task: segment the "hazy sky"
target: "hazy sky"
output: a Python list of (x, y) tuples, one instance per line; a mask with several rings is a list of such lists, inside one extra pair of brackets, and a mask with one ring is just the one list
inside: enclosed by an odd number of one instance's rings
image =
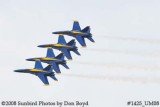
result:
[[(1, 86), (0, 91), (0, 101), (4, 100), (29, 101), (39, 100), (50, 101), (89, 101), (89, 107), (127, 107), (127, 101), (144, 101), (149, 100), (151, 101), (160, 100), (160, 96), (159, 92), (160, 88), (160, 32), (160, 16), (159, 12), (160, 8), (160, 0), (79, 0), (81, 1), (72, 0), (0, 0), (0, 54), (1, 52), (0, 61), (1, 68), (0, 77), (0, 82)], [(50, 86), (43, 86), (42, 82), (35, 76), (28, 74), (22, 74), (13, 72), (14, 69), (29, 68), (34, 67), (34, 63), (25, 61), (25, 59), (32, 57), (46, 56), (46, 49), (37, 48), (37, 45), (48, 43), (57, 43), (58, 35), (51, 35), (51, 31), (68, 30), (72, 29), (73, 20), (78, 20), (82, 28), (86, 26), (91, 26), (91, 31), (96, 42), (94, 44), (86, 40), (88, 48), (84, 49), (77, 43), (81, 56), (77, 56), (72, 52), (73, 60), (67, 63), (71, 70), (67, 70), (61, 67), (62, 74), (57, 76), (59, 81), (56, 82), (49, 78)], [(71, 40), (73, 38), (65, 36), (67, 41)], [(60, 52), (54, 51), (56, 55)]]

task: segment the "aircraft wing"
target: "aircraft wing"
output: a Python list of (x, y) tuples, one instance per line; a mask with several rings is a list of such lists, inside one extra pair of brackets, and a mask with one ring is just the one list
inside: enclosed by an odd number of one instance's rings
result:
[(54, 72), (61, 73), (60, 70), (59, 65), (57, 63), (53, 62), (52, 65), (53, 65), (53, 69), (56, 71)]
[(54, 55), (53, 49), (49, 48), (48, 47), (46, 57), (52, 58), (55, 57), (55, 53)]
[(72, 59), (72, 57), (69, 50), (65, 49), (60, 50), (62, 51), (67, 58), (68, 59)]
[(78, 21), (74, 21), (72, 30), (75, 31), (76, 30), (77, 31), (81, 31), (81, 29)]
[(84, 37), (83, 37), (80, 35), (76, 35), (75, 37), (78, 42), (79, 42), (81, 46), (86, 47), (86, 43), (85, 42)]
[(43, 74), (39, 74), (37, 75), (40, 79), (45, 85), (49, 85), (49, 83), (47, 78), (48, 77)]
[(41, 69), (42, 71), (43, 67), (40, 61), (36, 61), (35, 63), (35, 67), (33, 68), (37, 69)]
[(66, 44), (66, 43), (65, 39), (63, 35), (59, 35), (58, 42), (58, 44)]

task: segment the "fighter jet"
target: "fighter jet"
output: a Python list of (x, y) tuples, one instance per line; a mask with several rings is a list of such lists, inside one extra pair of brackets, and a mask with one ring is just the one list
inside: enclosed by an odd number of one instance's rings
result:
[(38, 76), (42, 82), (46, 85), (50, 85), (49, 84), (47, 77), (48, 76), (52, 78), (53, 80), (58, 81), (56, 77), (55, 76), (54, 72), (51, 70), (53, 69), (51, 65), (49, 65), (46, 67), (44, 69), (40, 61), (36, 61), (35, 63), (35, 67), (32, 69), (23, 69), (15, 70), (15, 72), (24, 73), (28, 73)]
[(90, 26), (85, 27), (82, 31), (78, 21), (74, 21), (72, 30), (70, 31), (62, 31), (52, 32), (52, 34), (59, 34), (68, 35), (73, 37), (76, 38), (76, 39), (80, 44), (82, 47), (86, 47), (86, 44), (84, 38), (86, 38), (90, 40), (91, 42), (95, 42), (92, 37), (92, 34), (90, 32)]
[(70, 51), (73, 51), (75, 54), (80, 55), (80, 53), (78, 51), (78, 47), (76, 47), (76, 43), (74, 39), (73, 39), (69, 42), (67, 44), (63, 35), (59, 35), (58, 42), (57, 44), (50, 44), (40, 45), (37, 47), (48, 48), (53, 48), (58, 50), (62, 52), (63, 54), (64, 52), (64, 55), (68, 58), (66, 59), (72, 60), (72, 55), (71, 57)]
[(56, 73), (61, 73), (59, 66), (59, 64), (63, 66), (68, 69), (69, 69), (69, 68), (66, 63), (66, 60), (64, 60), (64, 53), (61, 53), (55, 57), (55, 55), (52, 49), (53, 48), (48, 48), (47, 51), (46, 57), (40, 57), (25, 59), (28, 61), (37, 61), (38, 60), (45, 63), (52, 65), (54, 70), (55, 70)]

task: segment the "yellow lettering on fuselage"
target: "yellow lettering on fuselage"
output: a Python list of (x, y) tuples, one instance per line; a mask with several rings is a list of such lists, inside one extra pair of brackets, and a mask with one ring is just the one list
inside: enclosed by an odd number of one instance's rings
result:
[(37, 69), (32, 69), (29, 71), (34, 72), (45, 72), (45, 71)]
[(74, 31), (71, 33), (76, 34), (83, 34), (83, 32)]
[(68, 47), (68, 46), (61, 44), (54, 44), (54, 46), (63, 47)]
[(58, 60), (54, 58), (50, 58), (46, 57), (45, 58), (41, 58), (41, 60), (52, 60), (50, 61), (54, 60)]
[(33, 60), (40, 61), (40, 59), (38, 58), (36, 58)]

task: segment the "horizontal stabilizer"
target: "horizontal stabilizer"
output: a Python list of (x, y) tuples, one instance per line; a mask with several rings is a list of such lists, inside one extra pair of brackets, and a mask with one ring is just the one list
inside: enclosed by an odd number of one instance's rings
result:
[(88, 38), (91, 42), (95, 42), (92, 37), (88, 37), (87, 40)]
[(53, 75), (51, 76), (50, 76), (53, 80), (58, 81), (58, 79)]
[(68, 64), (60, 64), (63, 66), (67, 69), (68, 69), (70, 68), (66, 65)]
[(72, 51), (78, 55), (80, 55), (80, 54), (77, 49)]

